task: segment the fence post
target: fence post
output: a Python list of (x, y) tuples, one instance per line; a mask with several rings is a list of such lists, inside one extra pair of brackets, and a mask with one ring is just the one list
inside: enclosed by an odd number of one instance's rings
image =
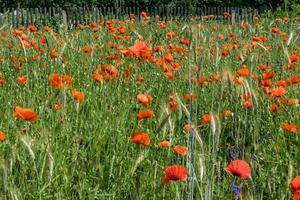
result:
[(247, 22), (251, 22), (250, 21), (252, 17), (251, 18), (252, 14), (253, 16), (252, 9), (248, 8), (247, 11)]
[(66, 10), (62, 9), (61, 11), (62, 21), (65, 29), (69, 28), (68, 27), (67, 15)]
[(235, 24), (235, 17), (236, 13), (235, 9), (233, 9), (231, 15), (231, 20), (232, 24)]
[(2, 14), (0, 11), (0, 26), (4, 25), (4, 17), (5, 13), (4, 10)]
[(258, 17), (258, 11), (255, 7), (254, 12), (254, 14), (252, 15), (254, 15), (252, 19), (253, 22), (254, 18), (254, 17)]

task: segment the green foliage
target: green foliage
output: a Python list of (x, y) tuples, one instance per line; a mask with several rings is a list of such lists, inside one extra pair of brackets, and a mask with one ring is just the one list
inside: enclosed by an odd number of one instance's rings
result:
[(277, 7), (274, 11), (270, 10), (265, 13), (264, 13), (260, 16), (263, 18), (271, 18), (286, 17), (290, 17), (292, 18), (300, 15), (300, 5), (297, 0), (285, 0), (283, 5), (279, 7)]
[[(166, 4), (185, 5), (185, 6), (190, 5), (190, 6), (195, 5), (221, 6), (259, 6), (263, 4), (270, 5), (273, 7), (277, 5), (283, 1), (281, 0), (225, 0), (138, 0), (96, 0), (0, 0), (0, 4), (4, 5), (8, 7), (14, 7), (18, 6), (23, 7), (28, 7), (51, 6), (67, 7), (80, 6), (113, 6), (121, 3), (126, 6), (138, 6), (142, 7), (146, 6), (150, 6)], [(293, 1), (296, 2), (296, 0), (285, 0), (284, 3)]]

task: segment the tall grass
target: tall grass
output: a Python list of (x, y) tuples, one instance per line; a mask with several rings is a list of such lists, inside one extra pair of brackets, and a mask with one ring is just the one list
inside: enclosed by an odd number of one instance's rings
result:
[[(257, 78), (245, 77), (238, 86), (235, 81), (236, 71), (245, 64), (256, 77), (263, 77), (258, 65), (270, 63), (268, 70), (272, 70), (277, 75), (272, 81), (275, 86), (277, 80), (286, 80), (292, 75), (299, 75), (299, 22), (291, 18), (289, 23), (276, 23), (272, 21), (260, 21), (243, 30), (239, 24), (226, 25), (212, 21), (200, 23), (168, 21), (166, 29), (159, 28), (156, 18), (149, 22), (123, 21), (114, 21), (114, 27), (126, 26), (126, 34), (132, 38), (128, 41), (116, 40), (113, 35), (104, 25), (98, 26), (99, 31), (94, 33), (90, 27), (82, 30), (62, 31), (56, 37), (54, 30), (46, 32), (40, 27), (37, 33), (23, 32), (38, 43), (44, 51), (40, 52), (31, 47), (27, 49), (22, 39), (11, 35), (12, 29), (5, 28), (1, 30), (0, 49), (0, 76), (6, 83), (0, 87), (1, 92), (0, 99), (0, 130), (6, 133), (6, 139), (0, 143), (0, 195), (2, 199), (232, 199), (289, 199), (291, 195), (288, 182), (299, 173), (300, 160), (299, 151), (299, 135), (284, 131), (279, 127), (284, 121), (300, 125), (299, 105), (281, 105), (274, 99), (269, 98), (258, 85)], [(190, 52), (173, 54), (175, 61), (180, 64), (182, 70), (174, 72), (175, 81), (164, 78), (163, 69), (150, 62), (124, 56), (120, 51), (120, 46), (131, 47), (136, 40), (147, 41), (152, 48), (161, 44), (165, 50), (154, 54), (156, 58), (163, 58), (169, 44), (175, 44), (183, 48), (187, 48)], [(74, 100), (69, 89), (55, 89), (48, 83), (48, 76), (55, 72), (62, 74), (67, 74), (73, 77), (73, 87), (83, 92), (86, 99), (82, 104)], [(252, 170), (251, 180), (243, 180), (226, 173), (223, 168), (230, 162), (228, 155), (230, 149), (234, 150), (235, 159), (243, 159), (250, 163)], [(188, 179), (184, 182), (172, 182), (165, 187), (162, 183), (165, 167), (174, 164), (183, 165), (189, 169)], [(119, 75), (115, 80), (96, 83), (92, 77), (99, 64), (111, 64), (117, 67)], [(155, 118), (137, 121), (137, 112), (144, 108), (136, 102), (136, 94), (149, 93), (153, 98), (150, 107), (155, 113)], [(41, 116), (37, 121), (30, 123), (14, 117), (13, 112), (16, 106), (31, 108)], [(137, 131), (143, 131), (149, 134), (152, 143), (148, 148), (130, 142), (130, 135)], [(171, 141), (172, 145), (180, 144), (189, 147), (188, 157), (178, 155), (170, 148), (159, 148), (157, 143), (163, 140)], [(299, 84), (288, 86), (285, 97), (299, 99), (300, 93)], [(292, 52), (298, 52), (298, 59), (293, 70), (284, 69)], [(282, 42), (282, 36), (269, 32), (275, 25), (288, 34), (288, 42)], [(253, 47), (251, 43), (253, 35), (264, 35), (269, 40)], [(252, 107), (248, 109), (242, 106), (242, 95), (251, 94)], [(232, 183), (242, 185), (242, 194), (239, 198), (229, 189)], [(175, 93), (178, 110), (169, 110), (168, 98)], [(30, 81), (25, 85), (19, 85), (16, 81), (16, 77), (26, 75)], [(213, 116), (210, 124), (201, 124), (200, 120), (205, 113)], [(229, 54), (226, 58), (220, 55), (225, 46), (229, 46), (237, 43), (237, 49), (229, 47)], [(189, 134), (183, 133), (183, 126), (188, 123), (194, 124), (195, 128)], [(106, 59), (112, 53), (116, 53), (124, 63), (119, 65), (115, 60)], [(269, 107), (274, 102), (284, 110), (280, 112), (270, 112)], [(54, 46), (58, 48), (59, 58), (51, 59), (49, 55)], [(132, 71), (128, 83), (124, 83), (125, 76), (123, 70), (128, 68)], [(90, 46), (94, 49), (90, 55), (80, 51), (83, 46)], [(188, 93), (193, 93), (196, 97), (194, 101), (186, 101), (183, 96)], [(54, 108), (55, 103), (60, 103), (64, 106), (61, 112), (57, 112)], [(189, 39), (189, 47), (178, 43), (181, 38)], [(229, 110), (234, 114), (225, 118), (221, 118), (224, 110)], [(176, 32), (176, 38), (166, 39), (167, 32)], [(207, 78), (204, 84), (195, 84), (194, 79)], [(43, 45), (38, 40), (44, 36), (49, 43)], [(136, 81), (138, 75), (144, 76), (144, 82)], [(218, 34), (224, 34), (225, 40), (218, 39)], [(116, 43), (116, 48), (109, 47), (109, 42)], [(22, 66), (21, 70), (16, 69), (16, 62)], [(235, 34), (233, 38), (227, 37), (231, 33)], [(12, 50), (6, 47), (12, 43)], [(199, 70), (193, 70), (197, 65)]]

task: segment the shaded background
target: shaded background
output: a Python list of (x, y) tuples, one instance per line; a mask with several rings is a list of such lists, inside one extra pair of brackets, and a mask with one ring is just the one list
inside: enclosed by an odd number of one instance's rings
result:
[(219, 6), (249, 6), (274, 8), (278, 6), (293, 2), (298, 2), (298, 0), (237, 0), (0, 0), (0, 5), (3, 5), (3, 7), (43, 7), (47, 6), (68, 7), (91, 6), (112, 6), (116, 5), (133, 6), (138, 6), (142, 8), (146, 6), (152, 6), (164, 4), (166, 5), (183, 6), (189, 6), (187, 5), (194, 6), (200, 5)]

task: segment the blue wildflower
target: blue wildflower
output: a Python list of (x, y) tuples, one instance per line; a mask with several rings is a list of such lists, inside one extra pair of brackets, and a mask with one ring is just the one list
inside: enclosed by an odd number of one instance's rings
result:
[(240, 196), (241, 192), (241, 190), (240, 186), (233, 183), (232, 185), (231, 183), (231, 191), (235, 193), (235, 195)]
[(232, 145), (229, 149), (229, 157), (230, 161), (231, 161), (235, 159), (235, 151), (233, 146)]

